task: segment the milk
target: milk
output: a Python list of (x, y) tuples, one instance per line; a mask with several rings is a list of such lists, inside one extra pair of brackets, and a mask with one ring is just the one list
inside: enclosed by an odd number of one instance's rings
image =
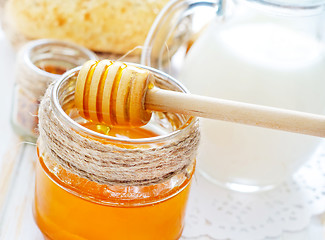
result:
[[(279, 24), (270, 23), (262, 21), (249, 21), (221, 27), (216, 21), (210, 27), (194, 45), (188, 54), (180, 74), (179, 78), (192, 93), (214, 97), (314, 113), (319, 114), (325, 114), (325, 71), (324, 48), (323, 44), (312, 37), (301, 32), (297, 32)], [(320, 142), (320, 138), (273, 130), (213, 120), (201, 119), (202, 139), (199, 151), (198, 163), (199, 169), (217, 182), (223, 184), (233, 183), (263, 188), (276, 185), (292, 175), (301, 165), (309, 159)]]

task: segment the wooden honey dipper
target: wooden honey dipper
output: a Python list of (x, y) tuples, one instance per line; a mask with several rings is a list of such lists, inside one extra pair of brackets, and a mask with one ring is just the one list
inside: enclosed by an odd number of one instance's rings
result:
[(138, 127), (146, 124), (150, 119), (151, 115), (151, 111), (156, 111), (171, 112), (238, 123), (316, 136), (325, 137), (325, 116), (250, 104), (172, 91), (160, 89), (154, 86), (154, 74), (148, 70), (140, 67), (129, 66), (122, 62), (106, 60), (98, 61), (90, 60), (83, 65), (79, 73), (76, 84), (75, 99), (76, 106), (82, 116), (87, 119), (97, 122), (101, 122), (113, 126), (125, 126)]

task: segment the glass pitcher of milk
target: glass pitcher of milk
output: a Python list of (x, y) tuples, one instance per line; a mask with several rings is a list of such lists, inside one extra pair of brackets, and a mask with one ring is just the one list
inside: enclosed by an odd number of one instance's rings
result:
[[(214, 18), (206, 29), (195, 42), (186, 55), (178, 73), (175, 77), (181, 81), (192, 93), (225, 99), (295, 110), (319, 114), (325, 114), (325, 49), (324, 45), (325, 25), (325, 1), (302, 0), (298, 1), (282, 0), (221, 0), (214, 5), (216, 12)], [(225, 122), (206, 119), (201, 119), (202, 136), (198, 159), (198, 167), (204, 175), (214, 182), (235, 190), (249, 192), (269, 189), (286, 180), (313, 155), (321, 140), (320, 138)], [(161, 56), (154, 56), (147, 53), (151, 46), (146, 46), (141, 63), (153, 65), (160, 61)], [(153, 28), (146, 43), (157, 48), (153, 43), (153, 33), (159, 31), (157, 22), (161, 22), (164, 17), (160, 16)], [(186, 2), (190, 5), (189, 1), (174, 1), (175, 3)], [(178, 14), (182, 16), (187, 14)]]

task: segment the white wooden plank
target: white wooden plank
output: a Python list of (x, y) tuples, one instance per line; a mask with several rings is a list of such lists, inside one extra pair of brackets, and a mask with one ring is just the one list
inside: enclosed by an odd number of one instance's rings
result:
[(14, 173), (15, 178), (13, 182), (5, 203), (5, 209), (2, 213), (2, 217), (0, 220), (0, 240), (39, 240), (43, 239), (41, 234), (34, 221), (32, 213), (32, 207), (34, 191), (34, 179), (36, 156), (35, 146), (27, 144), (23, 145), (20, 157), (17, 160), (18, 169)]

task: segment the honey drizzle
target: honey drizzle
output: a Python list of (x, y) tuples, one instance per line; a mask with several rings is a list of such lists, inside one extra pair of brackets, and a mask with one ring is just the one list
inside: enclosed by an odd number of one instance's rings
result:
[(91, 82), (95, 69), (99, 62), (97, 61), (96, 63), (92, 65), (87, 75), (87, 79), (85, 85), (84, 93), (83, 104), (83, 110), (85, 118), (89, 119), (89, 95)]
[(133, 73), (131, 79), (130, 77), (129, 88), (128, 86), (126, 94), (124, 113), (125, 111), (124, 115), (125, 117), (124, 121), (126, 122), (130, 122), (130, 106), (131, 102), (130, 97), (130, 92), (135, 78)]
[(112, 125), (117, 125), (116, 110), (116, 101), (118, 89), (122, 74), (123, 70), (128, 66), (124, 64), (120, 67), (119, 68), (116, 74), (113, 85), (112, 89), (111, 100), (111, 107), (110, 112), (111, 122), (114, 124)]
[(105, 70), (101, 76), (101, 78), (99, 84), (97, 95), (96, 103), (97, 117), (99, 122), (102, 122), (103, 120), (103, 108), (102, 110), (103, 93), (104, 89), (105, 81), (106, 80), (109, 69), (109, 68), (113, 63), (114, 62), (110, 62), (110, 65), (106, 65), (105, 68)]

